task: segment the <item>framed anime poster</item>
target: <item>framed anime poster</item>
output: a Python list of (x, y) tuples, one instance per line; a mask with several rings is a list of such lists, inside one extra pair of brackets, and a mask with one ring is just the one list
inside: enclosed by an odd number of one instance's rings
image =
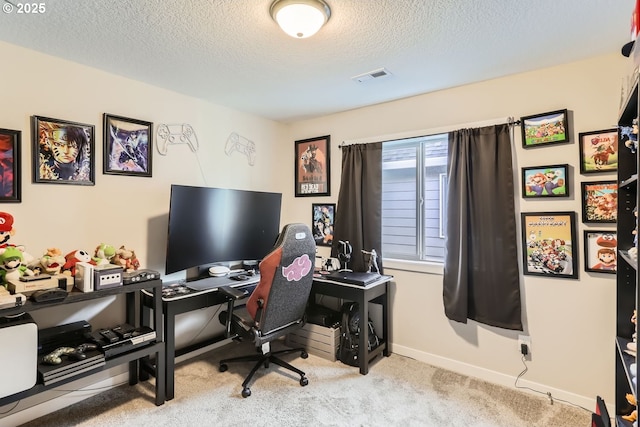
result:
[(579, 134), (580, 168), (581, 174), (587, 174), (603, 172), (616, 172), (618, 161), (618, 129), (612, 129), (580, 133)]
[(0, 202), (12, 202), (16, 203), (21, 202), (21, 131), (5, 129), (0, 129)]
[(568, 117), (568, 111), (565, 109), (550, 112), (521, 117), (522, 144), (524, 148), (528, 148), (540, 146), (545, 146), (553, 144), (569, 142)]
[(615, 274), (617, 263), (617, 236), (615, 230), (584, 230), (584, 253), (585, 271), (592, 272), (606, 273)]
[(32, 116), (33, 158), (33, 182), (38, 183), (54, 183), (61, 184), (94, 185), (95, 181), (94, 163), (95, 129), (94, 125), (85, 124), (38, 116)]
[(152, 123), (135, 119), (112, 115), (104, 113), (103, 118), (104, 144), (103, 169), (104, 174), (124, 175), (146, 177), (152, 177)]
[(316, 196), (330, 196), (330, 135), (325, 136), (295, 141), (295, 197)]
[(312, 227), (314, 239), (317, 246), (331, 246), (333, 239), (333, 232), (336, 204), (312, 204)]
[(545, 212), (521, 213), (522, 238), (523, 246), (523, 274), (528, 275), (535, 275), (547, 277), (578, 279), (577, 259), (575, 255), (576, 247), (576, 237), (575, 212)]
[(617, 223), (617, 209), (618, 185), (616, 181), (598, 181), (596, 182), (581, 182), (582, 192), (582, 223)]
[(522, 197), (526, 199), (531, 198), (568, 197), (569, 195), (568, 181), (567, 177), (569, 168), (568, 164), (562, 164), (560, 165), (553, 165), (529, 167), (522, 168)]

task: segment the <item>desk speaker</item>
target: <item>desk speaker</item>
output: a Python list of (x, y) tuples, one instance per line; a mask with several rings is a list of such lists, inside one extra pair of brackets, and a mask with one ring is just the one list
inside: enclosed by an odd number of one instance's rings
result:
[(30, 315), (26, 313), (16, 317), (0, 317), (0, 351), (0, 367), (3, 379), (0, 383), (0, 398), (8, 396), (31, 388), (36, 384), (37, 376), (37, 363), (38, 331), (37, 326)]

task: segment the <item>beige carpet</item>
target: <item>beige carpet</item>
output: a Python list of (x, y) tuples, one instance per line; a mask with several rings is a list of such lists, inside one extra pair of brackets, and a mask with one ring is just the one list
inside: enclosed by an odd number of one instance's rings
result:
[(252, 395), (246, 399), (241, 397), (241, 384), (250, 367), (248, 363), (230, 364), (227, 373), (218, 372), (217, 363), (221, 358), (252, 352), (249, 343), (235, 343), (184, 362), (176, 367), (176, 398), (157, 408), (153, 402), (153, 384), (148, 382), (133, 386), (123, 385), (26, 424), (22, 427), (57, 426), (152, 426), (157, 427), (200, 426), (370, 426), (574, 427), (591, 425), (589, 411), (558, 403), (551, 405), (546, 398), (512, 390), (438, 368), (398, 355), (377, 359), (366, 376), (359, 375), (358, 369), (310, 355), (306, 360), (290, 354), (287, 359), (307, 373), (309, 385), (301, 388), (299, 378), (275, 366), (266, 375), (264, 368), (258, 373), (251, 387)]

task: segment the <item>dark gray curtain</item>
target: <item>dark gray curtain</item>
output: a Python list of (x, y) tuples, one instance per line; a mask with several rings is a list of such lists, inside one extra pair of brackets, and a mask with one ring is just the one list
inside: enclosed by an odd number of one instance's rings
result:
[(342, 146), (342, 175), (334, 223), (334, 235), (331, 254), (337, 258), (340, 240), (349, 242), (353, 248), (349, 268), (355, 271), (366, 271), (367, 267), (362, 250), (370, 252), (373, 248), (378, 255), (377, 261), (380, 272), (382, 271), (381, 224), (382, 161), (382, 143), (371, 143)]
[(505, 124), (474, 129), (465, 129), (449, 133), (448, 162), (448, 190), (446, 248), (443, 297), (446, 316), (452, 320), (464, 323), (469, 319), (482, 323), (507, 329), (522, 330), (520, 290), (514, 199), (513, 169), (509, 125)]

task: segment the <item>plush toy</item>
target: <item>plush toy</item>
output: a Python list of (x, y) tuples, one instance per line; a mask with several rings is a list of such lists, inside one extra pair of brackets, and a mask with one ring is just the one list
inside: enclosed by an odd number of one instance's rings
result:
[[(629, 422), (634, 423), (637, 419), (637, 409), (635, 409), (628, 415), (621, 416), (621, 418)], [(637, 402), (635, 396), (632, 394), (628, 393), (624, 396), (629, 404), (635, 407), (637, 406)]]
[(17, 280), (24, 275), (34, 275), (33, 271), (23, 265), (23, 255), (22, 250), (14, 246), (9, 246), (4, 248), (0, 248), (0, 276), (2, 279), (2, 283), (5, 284), (10, 280)]
[(8, 213), (4, 212), (0, 212), (0, 248), (9, 246), (8, 242), (15, 232), (13, 226), (14, 219), (12, 215)]
[(114, 246), (102, 243), (96, 247), (95, 254), (92, 260), (97, 264), (95, 265), (100, 265), (109, 264), (111, 259), (113, 258), (116, 253), (116, 250)]
[(91, 255), (87, 251), (81, 250), (76, 250), (69, 253), (65, 256), (65, 263), (62, 268), (62, 273), (68, 275), (75, 277), (76, 273), (76, 264), (79, 262), (84, 262), (95, 265), (95, 263), (92, 259)]
[(138, 260), (134, 251), (126, 249), (125, 246), (121, 246), (116, 252), (115, 256), (111, 259), (111, 263), (118, 266), (122, 267), (125, 271), (130, 272), (138, 269), (140, 265)]
[(34, 257), (29, 254), (24, 250), (24, 246), (18, 246), (14, 244), (10, 244), (9, 241), (15, 233), (15, 229), (13, 228), (14, 220), (13, 216), (6, 212), (0, 212), (0, 248), (5, 248), (11, 246), (20, 248), (22, 252), (23, 256), (23, 263), (26, 265), (31, 263), (34, 261)]
[(40, 258), (40, 264), (43, 271), (45, 273), (52, 275), (60, 274), (62, 269), (66, 262), (66, 260), (59, 248), (48, 248), (46, 253)]

